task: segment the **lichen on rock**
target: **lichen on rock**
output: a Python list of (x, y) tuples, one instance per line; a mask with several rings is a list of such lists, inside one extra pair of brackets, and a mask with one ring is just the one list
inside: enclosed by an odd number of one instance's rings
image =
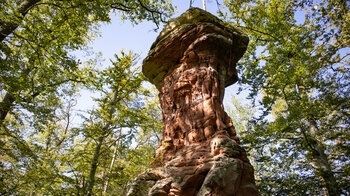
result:
[[(225, 66), (235, 66), (235, 63), (241, 58), (247, 47), (248, 41), (249, 40), (247, 34), (235, 27), (226, 25), (215, 16), (198, 8), (192, 8), (187, 11), (177, 18), (171, 20), (164, 28), (153, 44), (146, 58), (143, 63), (143, 72), (150, 82), (158, 86), (158, 84), (162, 82), (166, 74), (176, 65), (180, 62), (189, 46), (194, 43), (194, 41), (203, 36), (211, 36), (218, 38), (210, 40), (220, 41), (218, 42), (212, 42), (211, 44), (207, 44), (215, 46), (219, 45), (223, 53), (230, 61), (225, 64)], [(226, 85), (234, 84), (235, 80), (233, 80)], [(224, 44), (219, 42), (227, 42)]]

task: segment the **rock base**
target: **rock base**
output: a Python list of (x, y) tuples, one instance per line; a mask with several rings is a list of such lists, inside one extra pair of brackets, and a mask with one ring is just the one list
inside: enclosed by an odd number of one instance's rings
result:
[(129, 191), (128, 195), (133, 196), (141, 196), (145, 195), (152, 196), (254, 196), (259, 194), (254, 183), (254, 172), (252, 167), (246, 157), (245, 151), (233, 140), (225, 136), (217, 135), (204, 144), (194, 144), (187, 147), (177, 154), (176, 158), (167, 162), (165, 165), (160, 165), (151, 169), (137, 178), (134, 182)]

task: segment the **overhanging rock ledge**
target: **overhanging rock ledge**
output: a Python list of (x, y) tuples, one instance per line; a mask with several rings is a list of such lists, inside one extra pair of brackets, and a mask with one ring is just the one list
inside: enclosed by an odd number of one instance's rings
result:
[[(177, 65), (182, 61), (194, 50), (205, 50), (215, 52), (211, 55), (217, 55), (217, 58), (222, 59), (225, 64), (222, 66), (226, 66), (229, 69), (235, 69), (235, 64), (243, 55), (247, 48), (249, 40), (247, 34), (235, 27), (231, 26), (225, 24), (215, 16), (198, 8), (192, 8), (187, 11), (177, 18), (171, 20), (164, 28), (151, 47), (148, 55), (143, 62), (143, 73), (149, 80), (149, 81), (157, 86), (162, 82), (166, 74), (170, 72)], [(231, 75), (225, 75), (227, 81), (225, 86), (229, 86), (237, 81), (237, 76), (236, 72), (230, 72)]]

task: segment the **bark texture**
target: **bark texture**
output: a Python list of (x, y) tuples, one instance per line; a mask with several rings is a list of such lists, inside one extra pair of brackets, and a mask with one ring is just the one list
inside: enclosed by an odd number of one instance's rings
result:
[(143, 71), (150, 81), (157, 86), (162, 110), (162, 116), (164, 125), (160, 144), (156, 153), (156, 158), (152, 169), (138, 177), (130, 189), (128, 195), (170, 195), (197, 196), (212, 195), (222, 196), (245, 195), (260, 195), (255, 187), (253, 166), (251, 166), (244, 150), (239, 144), (239, 140), (231, 120), (225, 112), (222, 104), (225, 87), (237, 81), (236, 63), (242, 56), (246, 49), (248, 42), (248, 36), (237, 28), (225, 26), (219, 19), (209, 13), (197, 8), (193, 8), (168, 23), (153, 45), (148, 56), (143, 63)]
[(319, 130), (317, 126), (316, 122), (312, 116), (307, 119), (309, 120), (308, 121), (310, 126), (309, 136), (306, 140), (311, 148), (311, 153), (310, 153), (315, 164), (316, 168), (315, 168), (319, 175), (322, 183), (324, 187), (324, 193), (322, 193), (326, 196), (336, 196), (341, 194), (341, 190), (339, 189), (338, 185), (327, 156), (325, 153), (325, 149), (321, 141), (318, 139), (319, 135)]
[(13, 105), (13, 104), (15, 101), (14, 97), (11, 94), (7, 92), (4, 97), (2, 101), (0, 103), (0, 125), (3, 122), (7, 115)]
[[(0, 21), (0, 42), (1, 42), (19, 26), (19, 24), (12, 21)], [(22, 21), (23, 18), (27, 13), (34, 5), (40, 1), (41, 0), (23, 0), (19, 5), (17, 9), (18, 17), (19, 21)]]

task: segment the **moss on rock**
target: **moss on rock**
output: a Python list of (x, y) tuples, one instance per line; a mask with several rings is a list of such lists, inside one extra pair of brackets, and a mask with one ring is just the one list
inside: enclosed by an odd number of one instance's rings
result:
[[(230, 49), (235, 54), (232, 66), (235, 66), (235, 62), (242, 56), (246, 49), (248, 42), (248, 36), (238, 28), (227, 25), (215, 16), (210, 13), (198, 8), (191, 8), (178, 17), (170, 20), (152, 45), (148, 55), (143, 62), (143, 72), (150, 82), (157, 86), (160, 82), (161, 84), (168, 71), (170, 70), (179, 63), (185, 52), (188, 48), (199, 36), (203, 36), (203, 34), (217, 34), (218, 39), (225, 39), (224, 41), (229, 40), (231, 44), (226, 44), (222, 49)], [(202, 24), (210, 28), (204, 29), (196, 28), (201, 24)]]

